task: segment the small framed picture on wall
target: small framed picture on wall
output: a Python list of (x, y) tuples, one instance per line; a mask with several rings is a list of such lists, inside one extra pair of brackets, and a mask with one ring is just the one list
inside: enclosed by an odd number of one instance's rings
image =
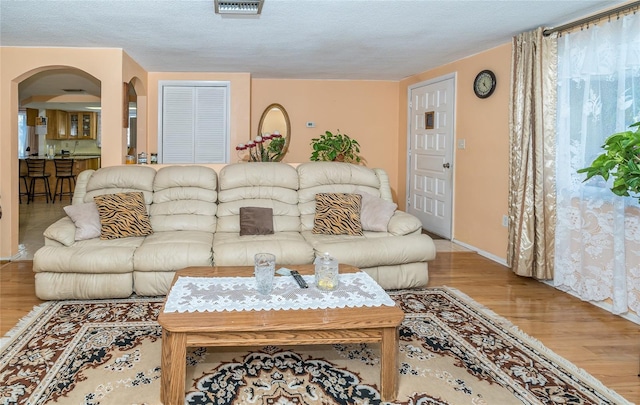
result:
[(428, 111), (430, 112), (425, 112), (425, 129), (434, 129), (434, 111)]

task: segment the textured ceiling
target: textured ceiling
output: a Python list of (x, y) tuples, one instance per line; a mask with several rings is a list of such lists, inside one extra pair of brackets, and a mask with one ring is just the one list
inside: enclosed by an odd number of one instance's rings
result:
[(261, 16), (245, 17), (224, 17), (214, 13), (213, 0), (134, 0), (124, 1), (102, 0), (0, 0), (0, 46), (121, 47), (148, 72), (250, 72), (253, 78), (396, 80), (436, 67), (508, 42), (517, 33), (541, 26), (554, 26), (624, 2), (620, 1), (588, 0), (486, 1), (430, 0), (265, 0)]

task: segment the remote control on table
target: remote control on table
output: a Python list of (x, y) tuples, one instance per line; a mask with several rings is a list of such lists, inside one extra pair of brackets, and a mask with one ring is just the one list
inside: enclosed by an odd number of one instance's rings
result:
[(305, 281), (301, 276), (298, 271), (292, 270), (290, 273), (301, 288), (308, 288), (308, 284)]

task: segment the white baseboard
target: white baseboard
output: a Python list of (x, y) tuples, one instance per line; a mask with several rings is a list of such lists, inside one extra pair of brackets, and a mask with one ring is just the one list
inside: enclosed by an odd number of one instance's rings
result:
[(455, 239), (451, 241), (470, 250), (474, 251), (480, 255), (506, 267), (508, 267), (506, 260), (493, 254), (477, 248)]
[(8, 257), (0, 257), (0, 261), (15, 261), (20, 258), (21, 258), (23, 254), (20, 252), (12, 256)]
[[(510, 267), (506, 264), (506, 260), (497, 256), (460, 241), (454, 239), (453, 242), (470, 250), (474, 251), (480, 255), (489, 259), (506, 267)], [(624, 314), (615, 314), (640, 326), (640, 314), (630, 313), (629, 312)], [(604, 302), (584, 301), (603, 309), (613, 314), (611, 303)], [(561, 290), (556, 288), (557, 290), (571, 295), (582, 300), (575, 292)], [(553, 280), (537, 280), (554, 288)]]
[(603, 301), (601, 302), (586, 300), (583, 299), (573, 291), (566, 291), (555, 287), (552, 280), (538, 280), (541, 282), (550, 286), (562, 292), (566, 293), (600, 308), (601, 308), (615, 315), (619, 316), (636, 324), (640, 324), (640, 315), (629, 312), (623, 314), (614, 314), (613, 311), (612, 304)]
[(25, 247), (22, 244), (18, 246), (19, 251), (14, 255), (9, 257), (0, 257), (0, 260), (5, 261), (15, 261), (19, 259), (24, 257), (26, 255), (26, 251)]

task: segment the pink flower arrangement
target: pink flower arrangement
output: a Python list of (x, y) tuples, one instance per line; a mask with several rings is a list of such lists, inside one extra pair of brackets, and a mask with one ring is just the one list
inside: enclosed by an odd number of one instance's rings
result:
[(267, 133), (258, 136), (254, 139), (249, 141), (244, 144), (237, 144), (236, 149), (238, 155), (241, 160), (247, 160), (250, 162), (276, 162), (281, 160), (283, 156), (283, 151), (285, 140), (277, 130), (271, 134)]

